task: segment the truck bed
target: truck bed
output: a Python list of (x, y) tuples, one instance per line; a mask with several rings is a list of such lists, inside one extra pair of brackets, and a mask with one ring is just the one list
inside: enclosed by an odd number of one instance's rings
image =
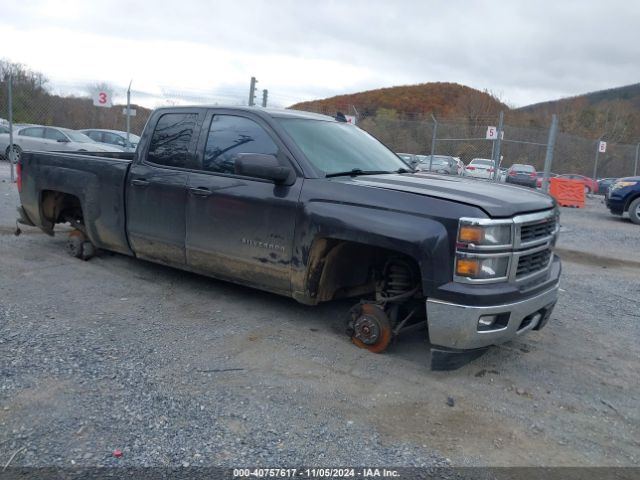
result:
[(54, 223), (45, 217), (46, 203), (41, 202), (49, 190), (75, 196), (79, 200), (85, 219), (90, 219), (85, 226), (87, 235), (96, 247), (131, 255), (125, 229), (125, 201), (124, 188), (127, 174), (135, 153), (96, 153), (86, 154), (66, 152), (62, 153), (44, 152), (23, 152), (21, 161), (22, 175), (22, 186), (21, 199), (23, 209), (30, 221), (44, 230), (47, 234), (53, 234)]

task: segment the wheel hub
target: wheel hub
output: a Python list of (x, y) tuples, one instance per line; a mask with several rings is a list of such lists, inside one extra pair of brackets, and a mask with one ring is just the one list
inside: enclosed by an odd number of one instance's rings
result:
[(353, 326), (354, 332), (354, 337), (359, 339), (363, 343), (367, 345), (372, 345), (376, 343), (380, 336), (380, 327), (375, 319), (367, 315), (361, 315), (356, 321)]

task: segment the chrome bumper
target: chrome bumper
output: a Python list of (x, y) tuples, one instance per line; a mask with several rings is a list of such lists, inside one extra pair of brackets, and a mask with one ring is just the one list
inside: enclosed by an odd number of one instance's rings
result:
[[(541, 329), (548, 319), (557, 300), (559, 286), (555, 285), (552, 289), (522, 301), (514, 303), (480, 307), (456, 304), (432, 299), (427, 300), (426, 305), (429, 334), (429, 339), (432, 345), (458, 349), (471, 349), (480, 348), (508, 341), (532, 329)], [(491, 330), (479, 331), (478, 324), (480, 317), (487, 315), (499, 315), (503, 323)]]

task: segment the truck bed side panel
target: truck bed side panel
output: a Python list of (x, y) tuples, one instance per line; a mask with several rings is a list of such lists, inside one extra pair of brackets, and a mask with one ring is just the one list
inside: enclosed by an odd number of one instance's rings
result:
[(21, 195), (21, 202), (29, 218), (38, 226), (42, 228), (46, 223), (42, 216), (41, 200), (44, 191), (53, 191), (73, 195), (80, 200), (87, 234), (92, 242), (99, 248), (131, 255), (125, 231), (124, 187), (127, 174), (131, 162), (127, 159), (111, 158), (101, 156), (37, 152), (25, 152), (22, 157), (23, 173), (23, 185)]

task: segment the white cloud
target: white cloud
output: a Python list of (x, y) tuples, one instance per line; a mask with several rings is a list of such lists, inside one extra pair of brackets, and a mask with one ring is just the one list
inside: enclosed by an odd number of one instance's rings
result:
[(161, 101), (164, 95), (177, 94), (186, 98), (233, 103), (247, 101), (249, 78), (253, 75), (259, 79), (258, 89), (269, 88), (271, 100), (284, 106), (302, 100), (378, 87), (434, 81), (451, 81), (503, 93), (503, 100), (520, 105), (635, 82), (640, 78), (640, 43), (636, 41), (636, 22), (640, 5), (621, 1), (516, 2), (482, 0), (477, 2), (328, 0), (313, 2), (287, 0), (216, 2), (189, 0), (136, 3), (122, 0), (90, 2), (73, 0), (43, 0), (5, 5), (0, 20), (0, 36), (11, 39), (2, 55), (43, 72), (58, 90), (76, 90), (90, 83), (105, 81), (123, 89), (133, 77), (135, 91), (148, 93)]

